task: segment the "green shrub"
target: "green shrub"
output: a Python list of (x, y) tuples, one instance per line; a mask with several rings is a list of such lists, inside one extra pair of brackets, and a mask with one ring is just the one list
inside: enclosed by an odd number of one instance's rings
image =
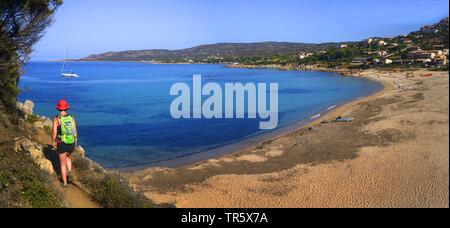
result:
[(22, 193), (28, 201), (32, 207), (37, 208), (54, 208), (61, 207), (61, 204), (59, 200), (56, 192), (44, 184), (42, 180), (40, 180), (35, 176), (27, 172), (23, 172), (20, 177), (22, 184)]
[(9, 187), (10, 181), (7, 175), (4, 174), (2, 170), (0, 170), (0, 189), (3, 189)]
[(105, 175), (103, 179), (92, 184), (93, 193), (92, 193), (93, 199), (103, 207), (108, 208), (152, 208), (157, 206), (141, 194), (133, 191), (129, 186), (127, 182), (123, 180), (117, 175)]
[(75, 169), (76, 167), (77, 172), (90, 172), (90, 164), (88, 160), (83, 158), (80, 156), (76, 154), (73, 154), (72, 157), (72, 159), (74, 163)]

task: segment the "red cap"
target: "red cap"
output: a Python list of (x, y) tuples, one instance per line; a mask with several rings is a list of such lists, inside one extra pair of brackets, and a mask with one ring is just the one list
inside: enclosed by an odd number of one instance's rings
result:
[(58, 101), (58, 103), (56, 107), (57, 110), (61, 111), (65, 111), (69, 109), (69, 103), (68, 105), (67, 101), (63, 100), (59, 100), (61, 101)]

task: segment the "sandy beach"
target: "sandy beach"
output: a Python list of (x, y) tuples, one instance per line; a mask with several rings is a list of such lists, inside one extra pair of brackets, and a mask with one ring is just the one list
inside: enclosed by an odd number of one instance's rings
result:
[[(359, 72), (357, 75), (382, 82), (385, 86), (384, 90), (372, 96), (344, 105), (301, 128), (264, 142), (257, 146), (220, 157), (178, 168), (152, 168), (123, 174), (128, 177), (135, 188), (144, 192), (146, 196), (159, 203), (173, 203), (178, 207), (254, 207), (258, 208), (273, 207), (449, 207), (449, 201), (449, 138), (449, 79), (448, 72), (413, 71), (409, 72), (383, 72), (372, 70)], [(330, 122), (338, 116), (349, 116), (355, 119), (349, 123), (338, 123)], [(427, 73), (432, 73), (431, 77), (423, 77)]]

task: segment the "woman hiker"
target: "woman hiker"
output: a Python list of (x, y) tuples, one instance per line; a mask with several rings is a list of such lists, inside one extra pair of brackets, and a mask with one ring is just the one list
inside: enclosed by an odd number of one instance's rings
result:
[(69, 108), (69, 104), (64, 100), (60, 100), (55, 108), (59, 111), (59, 114), (55, 117), (53, 121), (52, 136), (52, 143), (53, 147), (59, 155), (61, 176), (64, 188), (67, 188), (69, 183), (73, 182), (72, 167), (72, 162), (70, 157), (74, 150), (77, 142), (77, 132), (75, 119), (70, 115), (66, 112)]

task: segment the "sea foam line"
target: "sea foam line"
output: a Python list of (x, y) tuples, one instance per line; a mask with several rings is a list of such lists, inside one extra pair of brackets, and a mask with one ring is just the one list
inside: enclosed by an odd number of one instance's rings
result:
[(321, 115), (322, 114), (318, 114), (310, 118), (312, 119), (316, 119), (320, 117)]
[(334, 106), (329, 106), (331, 107), (327, 108), (327, 112), (328, 111), (335, 108), (336, 107), (338, 106), (336, 105), (332, 105)]

